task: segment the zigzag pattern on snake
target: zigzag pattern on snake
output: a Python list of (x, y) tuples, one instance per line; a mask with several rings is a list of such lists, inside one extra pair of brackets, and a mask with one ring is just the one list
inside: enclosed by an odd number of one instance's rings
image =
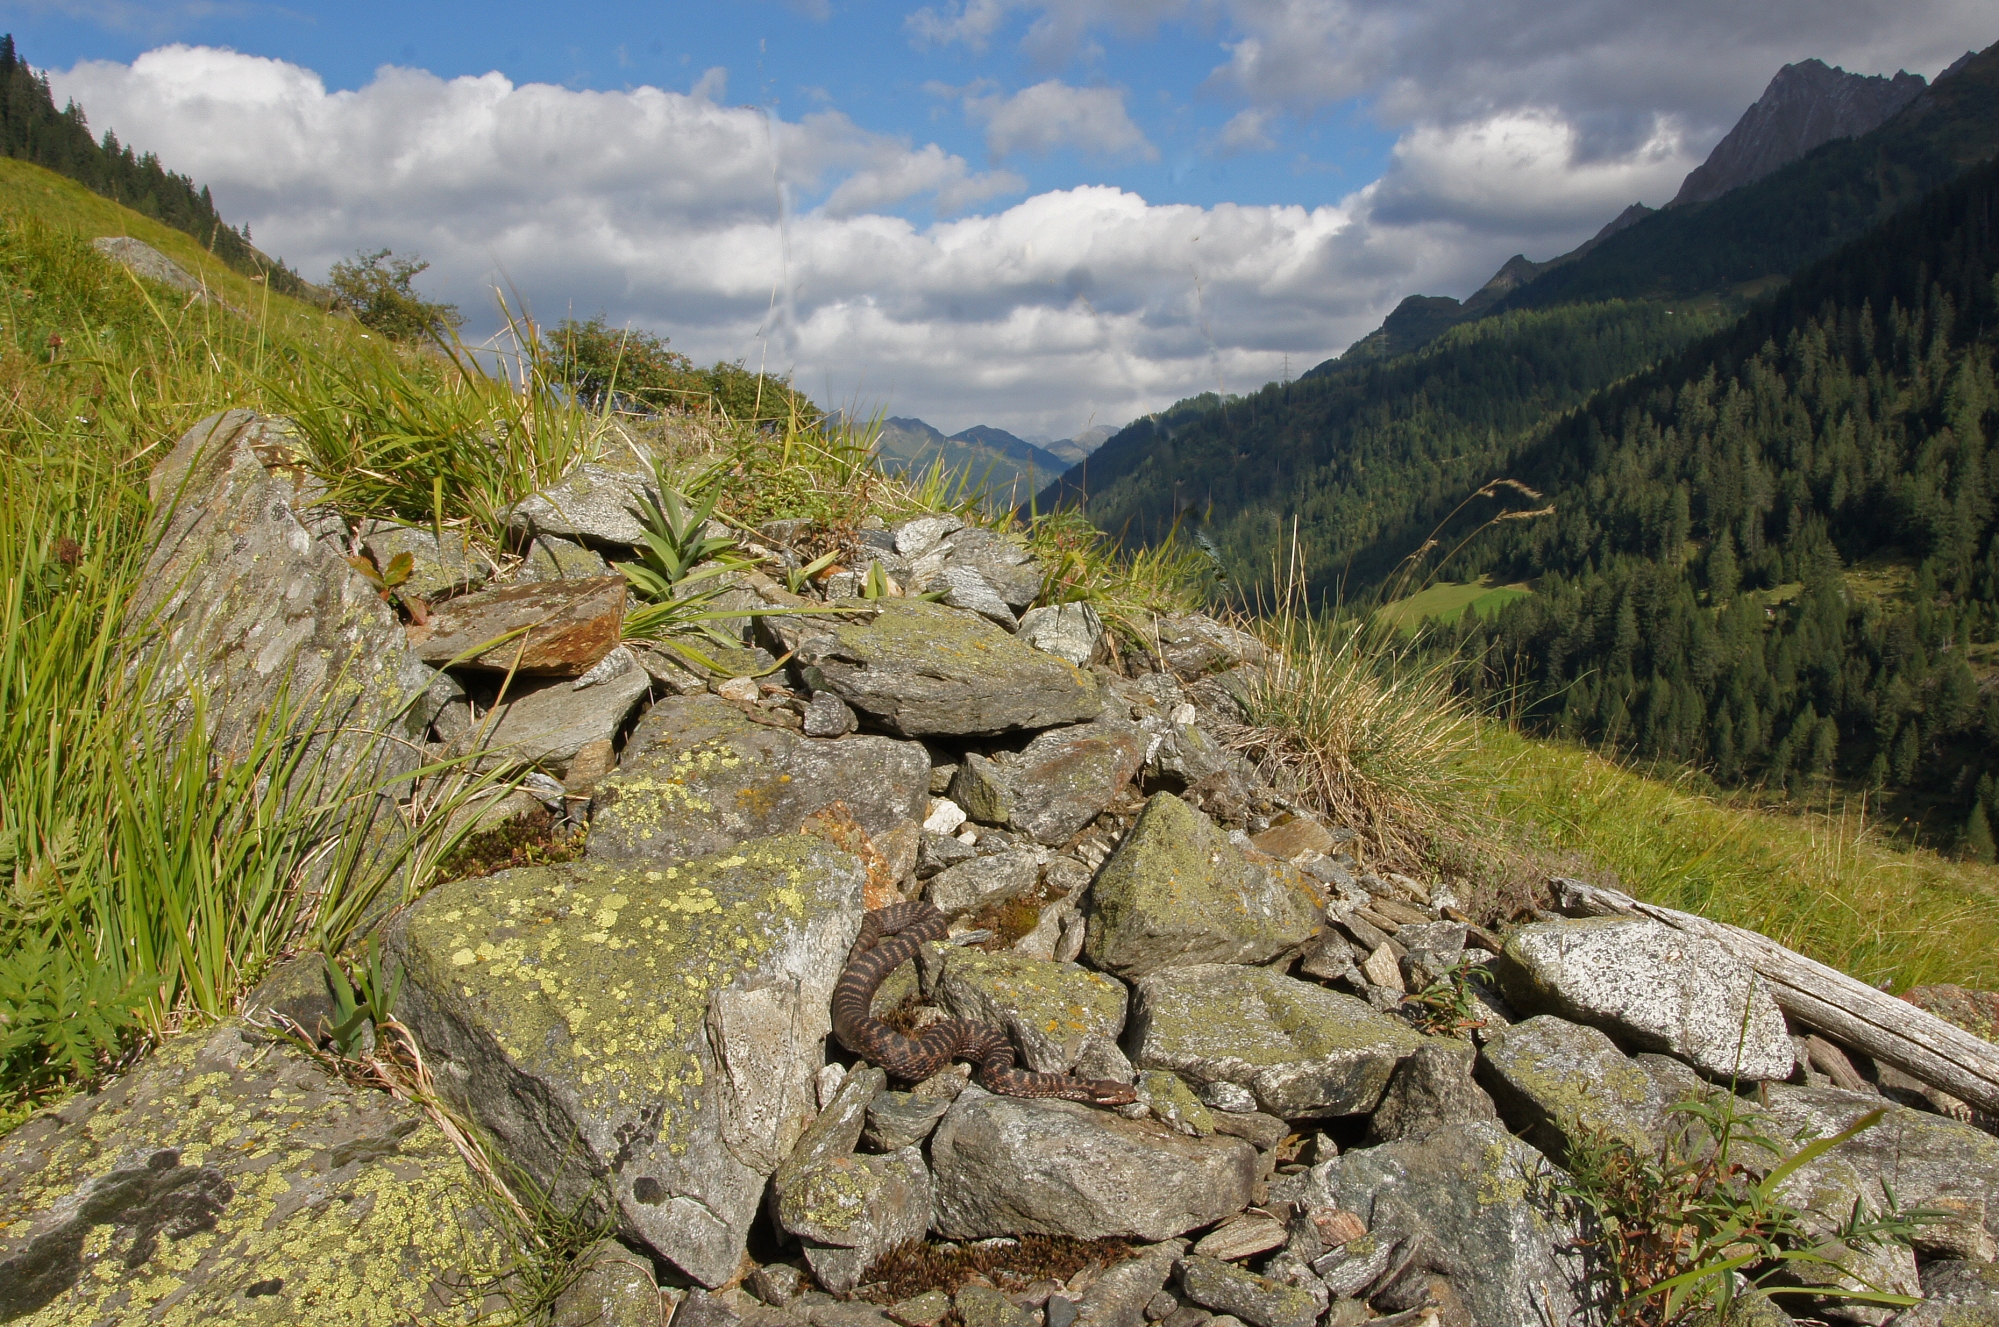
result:
[(1100, 1105), (1120, 1105), (1137, 1099), (1132, 1085), (1111, 1080), (1086, 1080), (1069, 1075), (1034, 1072), (1015, 1067), (1015, 1051), (1002, 1029), (970, 1020), (952, 1019), (935, 1022), (913, 1037), (895, 1030), (871, 1014), (875, 992), (892, 972), (916, 955), (922, 944), (947, 936), (947, 918), (929, 903), (909, 901), (866, 913), (861, 931), (831, 998), (832, 1028), (843, 1045), (902, 1081), (922, 1081), (959, 1057), (975, 1062), (980, 1084), (993, 1093), (1026, 1097), (1050, 1097)]

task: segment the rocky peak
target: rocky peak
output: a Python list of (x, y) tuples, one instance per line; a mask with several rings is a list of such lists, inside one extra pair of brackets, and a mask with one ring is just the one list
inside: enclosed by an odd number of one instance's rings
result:
[(1899, 72), (1893, 76), (1854, 74), (1812, 59), (1782, 67), (1762, 94), (1699, 167), (1689, 173), (1669, 207), (1712, 200), (1733, 189), (1759, 179), (1826, 142), (1867, 133), (1887, 121), (1921, 94), (1927, 86), (1922, 76)]

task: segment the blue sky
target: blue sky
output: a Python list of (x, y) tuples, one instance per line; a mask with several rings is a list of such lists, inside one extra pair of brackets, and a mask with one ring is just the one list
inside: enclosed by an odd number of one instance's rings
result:
[(1858, 72), (1926, 74), (1999, 36), (1989, 5), (1968, 0), (1685, 0), (1673, 6), (1604, 0), (969, 0), (890, 4), (762, 0), (726, 5), (262, 4), (249, 0), (45, 0), (0, 5), (23, 53), (104, 127), (212, 186), (225, 213), (313, 278), (354, 249), (388, 246), (431, 259), (430, 289), (463, 305), (475, 334), (491, 329), (494, 285), (512, 285), (542, 318), (597, 312), (660, 332), (693, 354), (783, 367), (823, 400), (922, 416), (950, 430), (984, 421), (1042, 437), (1125, 420), (1207, 387), (1241, 391), (1339, 352), (1409, 293), (1467, 295), (1515, 251), (1543, 259), (1578, 244), (1631, 201), (1662, 203), (1784, 63), (1816, 56)]

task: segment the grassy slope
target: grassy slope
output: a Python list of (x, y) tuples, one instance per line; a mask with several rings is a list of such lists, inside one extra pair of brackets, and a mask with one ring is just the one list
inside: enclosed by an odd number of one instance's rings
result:
[(1378, 615), (1403, 632), (1413, 632), (1425, 619), (1453, 624), (1466, 609), (1481, 615), (1495, 612), (1509, 602), (1533, 593), (1526, 584), (1494, 585), (1489, 577), (1473, 582), (1438, 582), (1381, 608)]

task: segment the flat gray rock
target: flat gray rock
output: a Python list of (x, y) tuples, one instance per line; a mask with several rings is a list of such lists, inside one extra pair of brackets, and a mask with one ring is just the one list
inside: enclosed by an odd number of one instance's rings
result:
[(1706, 1095), (1706, 1084), (1679, 1062), (1653, 1056), (1651, 1065), (1629, 1058), (1601, 1031), (1544, 1014), (1491, 1032), (1479, 1056), (1480, 1075), (1500, 1103), (1506, 1120), (1546, 1154), (1562, 1159), (1577, 1129), (1600, 1131), (1647, 1154), (1657, 1151), (1672, 1121), (1668, 1108), (1683, 1100)]
[(1435, 1129), (1458, 1126), (1466, 1122), (1499, 1118), (1492, 1100), (1472, 1077), (1476, 1051), (1467, 1043), (1432, 1037), (1400, 1063), (1369, 1123), (1369, 1138), (1376, 1143), (1420, 1136)]
[(1186, 1249), (1186, 1241), (1175, 1239), (1144, 1249), (1134, 1258), (1115, 1264), (1100, 1274), (1083, 1292), (1076, 1304), (1079, 1323), (1086, 1327), (1138, 1327), (1146, 1321), (1144, 1313), (1146, 1304), (1159, 1293), (1169, 1277), (1176, 1261)]
[(813, 740), (790, 730), (756, 723), (740, 708), (714, 695), (699, 694), (661, 699), (630, 734), (621, 768), (598, 783), (588, 851), (592, 858), (621, 861), (670, 860), (716, 852), (748, 839), (797, 831), (803, 821), (840, 801), (868, 834), (879, 841), (925, 816), (930, 760), (921, 745), (872, 735)]
[(1096, 611), (1085, 602), (1031, 608), (1021, 616), (1017, 636), (1035, 648), (1060, 658), (1080, 668), (1087, 668), (1103, 659), (1106, 653), (1104, 627)]
[(908, 1146), (884, 1155), (849, 1154), (791, 1172), (777, 1192), (776, 1216), (781, 1227), (803, 1243), (804, 1255), (819, 1282), (835, 1294), (853, 1290), (860, 1278), (884, 1253), (923, 1236), (931, 1221), (933, 1190), (920, 1148)]
[(1036, 737), (1022, 752), (992, 759), (969, 755), (953, 784), (953, 795), (976, 821), (1006, 825), (1049, 847), (1066, 843), (1095, 819), (1133, 778), (1143, 762), (1145, 743), (1140, 729), (1128, 724), (1099, 722), (1049, 730)]
[(1032, 850), (1017, 849), (985, 856), (977, 856), (942, 870), (930, 878), (924, 894), (933, 905), (951, 917), (961, 916), (1030, 891), (1038, 881), (1041, 864)]
[(1112, 1237), (1156, 1241), (1209, 1224), (1242, 1209), (1249, 1202), (1256, 1175), (1256, 1151), (1232, 1138), (1189, 1138), (1151, 1121), (1130, 1121), (1105, 1111), (1066, 1101), (996, 1096), (969, 1086), (940, 1123), (930, 1148), (935, 1181), (937, 1231), (951, 1240), (1035, 1232), (1089, 1239)]
[(480, 759), (481, 766), (500, 760), (533, 765), (563, 779), (575, 759), (588, 744), (615, 740), (650, 689), (650, 679), (643, 668), (633, 664), (601, 681), (579, 689), (570, 678), (544, 682), (518, 679), (515, 691), (488, 719), (475, 723), (466, 738), (479, 739), (481, 747), (492, 755)]
[(1322, 1309), (1313, 1296), (1304, 1290), (1260, 1275), (1217, 1258), (1196, 1255), (1185, 1258), (1179, 1266), (1179, 1283), (1187, 1299), (1217, 1313), (1227, 1314), (1256, 1327), (1313, 1327)]
[(1526, 1014), (1547, 1013), (1600, 1027), (1635, 1048), (1674, 1054), (1710, 1076), (1758, 1081), (1785, 1080), (1795, 1064), (1795, 1052), (1782, 1014), (1756, 974), (1710, 939), (1689, 934), (1648, 919), (1607, 917), (1532, 923), (1517, 930), (1507, 940), (1501, 987), (1509, 1002)]
[(812, 1114), (832, 989), (859, 928), (865, 873), (859, 860), (813, 837), (793, 836), (745, 841), (723, 855), (666, 862), (522, 868), (436, 887), (396, 920), (389, 947), (408, 975), (397, 1016), (412, 1028), (438, 1076), (439, 1089), (499, 1143), (505, 1154), (565, 1207), (604, 1193), (619, 1231), (711, 1287), (734, 1277), (768, 1177), (799, 1141)]
[(1999, 1327), (1999, 1264), (1948, 1258), (1930, 1263), (1920, 1269), (1920, 1286), (1925, 1302), (1905, 1311), (1892, 1321), (1893, 1327)]
[(661, 1309), (660, 1296), (650, 1259), (626, 1249), (614, 1239), (603, 1239), (577, 1257), (578, 1272), (549, 1309), (550, 1327), (658, 1327)]
[(510, 527), (524, 535), (547, 534), (604, 545), (635, 547), (643, 541), (644, 527), (639, 517), (646, 497), (657, 491), (651, 476), (587, 463), (571, 471), (561, 481), (519, 502), (509, 517)]
[(1091, 1038), (1115, 1042), (1125, 1026), (1128, 989), (1115, 978), (1068, 963), (1036, 960), (1006, 953), (989, 953), (967, 948), (953, 948), (946, 953), (936, 988), (937, 1002), (953, 1016), (1007, 1028), (1025, 1066), (1037, 1072), (1069, 1073)]
[(830, 690), (872, 722), (903, 736), (976, 735), (1038, 729), (1095, 718), (1101, 705), (1095, 679), (1071, 665), (1022, 643), (1003, 629), (972, 614), (912, 598), (841, 602), (869, 620), (845, 622), (828, 618), (782, 624), (798, 638), (796, 664), (814, 691)]
[(1202, 964), (1267, 962), (1305, 945), (1322, 926), (1324, 897), (1308, 879), (1288, 864), (1245, 854), (1205, 815), (1170, 793), (1155, 794), (1099, 873), (1089, 893), (1085, 952), (1092, 965), (1130, 980), (1167, 967)]
[(1423, 1037), (1403, 1022), (1373, 1010), (1366, 1002), (1263, 968), (1213, 964), (1161, 970), (1138, 980), (1125, 1043), (1138, 1067), (1168, 1069), (1197, 1084), (1228, 1080), (1252, 1091), (1261, 1110), (1285, 1120), (1368, 1113), (1375, 1108), (1398, 1064), (1423, 1044)]

